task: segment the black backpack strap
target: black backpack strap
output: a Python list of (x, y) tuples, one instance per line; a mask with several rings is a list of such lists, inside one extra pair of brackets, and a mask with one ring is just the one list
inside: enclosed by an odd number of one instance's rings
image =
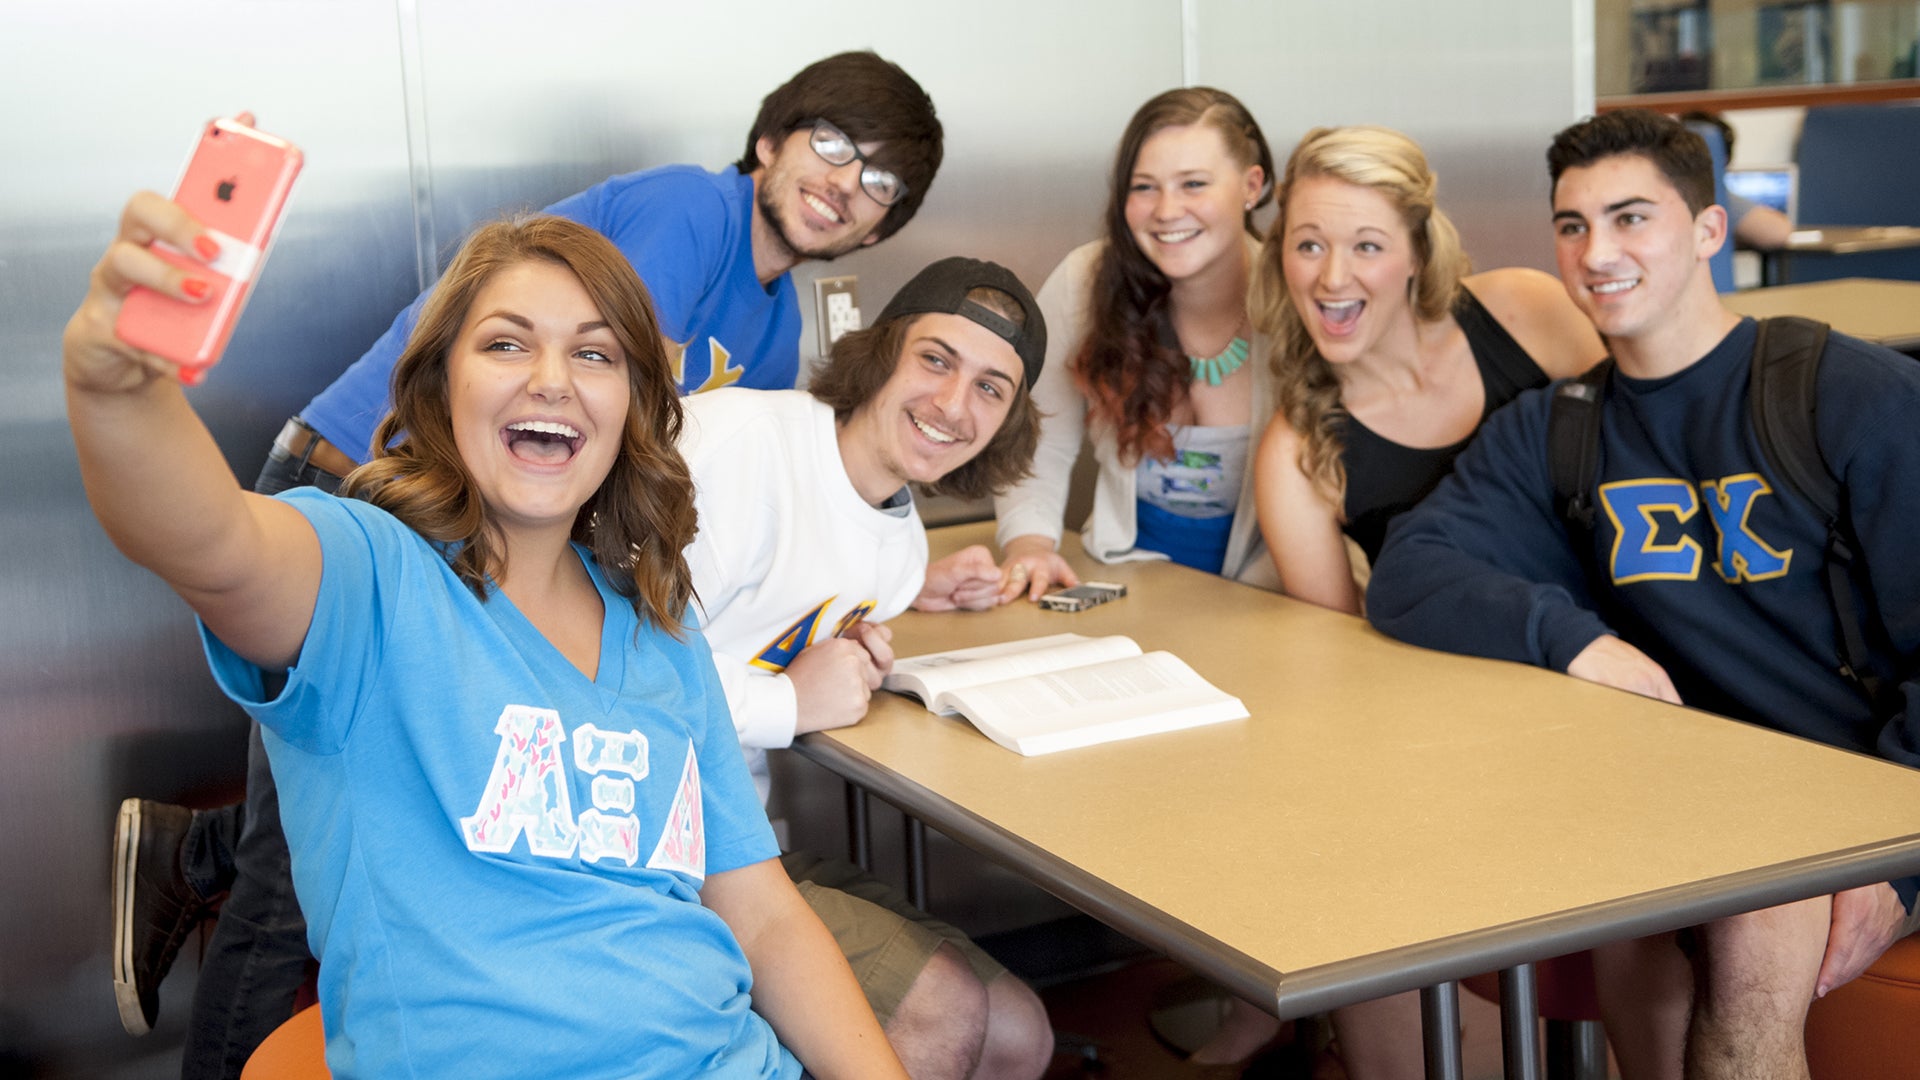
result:
[(1837, 662), (1840, 673), (1854, 683), (1880, 712), (1891, 689), (1872, 669), (1864, 619), (1855, 602), (1853, 584), (1859, 569), (1842, 487), (1820, 451), (1815, 424), (1817, 402), (1816, 379), (1830, 328), (1826, 324), (1798, 317), (1775, 317), (1760, 322), (1750, 374), (1750, 413), (1760, 447), (1772, 473), (1823, 517), (1827, 534), (1823, 567), (1830, 604), (1839, 634)]
[[(1547, 446), (1550, 474), (1554, 490), (1554, 512), (1582, 542), (1591, 535), (1595, 524), (1594, 488), (1599, 463), (1600, 407), (1605, 385), (1614, 365), (1609, 357), (1577, 378), (1563, 381), (1555, 386), (1548, 419)], [(1575, 546), (1582, 559), (1586, 559), (1592, 546), (1583, 542)]]
[(1814, 422), (1816, 403), (1816, 380), (1829, 329), (1826, 324), (1795, 316), (1769, 318), (1759, 323), (1753, 362), (1750, 367), (1750, 412), (1761, 449), (1773, 473), (1831, 523), (1840, 517), (1840, 486), (1819, 449)]

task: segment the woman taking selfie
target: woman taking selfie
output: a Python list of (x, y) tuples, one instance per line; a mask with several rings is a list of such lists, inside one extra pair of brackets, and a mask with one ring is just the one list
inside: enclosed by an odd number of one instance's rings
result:
[(1111, 176), (1104, 237), (1068, 254), (1037, 297), (1051, 331), (1046, 364), (1034, 393), (1045, 420), (1032, 478), (996, 500), (998, 537), (1005, 555), (1003, 601), (1077, 582), (1059, 551), (1070, 475), (1084, 437), (1090, 433), (1100, 470), (1082, 543), (1101, 562), (1164, 557), (1228, 577), (1272, 579), (1259, 539), (1249, 483), (1251, 447), (1270, 410), (1266, 368), (1247, 318), (1245, 293), (1258, 248), (1252, 213), (1270, 199), (1271, 155), (1260, 129), (1239, 101), (1221, 90), (1199, 87), (1167, 91), (1141, 106), (1125, 129)]
[(166, 581), (198, 615), (217, 682), (265, 727), (298, 889), (320, 961), (319, 994), (333, 1076), (799, 1076), (801, 1058), (815, 1076), (904, 1076), (832, 939), (790, 885), (747, 775), (705, 643), (681, 623), (692, 587), (681, 551), (695, 531), (691, 481), (674, 445), (681, 411), (645, 291), (622, 255), (591, 229), (551, 217), (485, 226), (470, 239), (438, 284), (394, 372), (393, 409), (375, 439), (386, 450), (348, 477), (339, 498), (302, 488), (271, 499), (244, 491), (179, 386), (174, 365), (123, 343), (115, 317), (135, 285), (191, 304), (209, 291), (202, 270), (173, 268), (147, 247), (156, 240), (210, 259), (219, 245), (176, 204), (147, 193), (133, 197), (63, 341), (68, 410), (89, 500), (116, 546)]

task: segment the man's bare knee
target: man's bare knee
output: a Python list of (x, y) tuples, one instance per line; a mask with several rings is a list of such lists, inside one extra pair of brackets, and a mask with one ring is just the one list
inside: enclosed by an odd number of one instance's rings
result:
[(1699, 948), (1695, 956), (1697, 1008), (1720, 1009), (1763, 998), (1779, 1003), (1774, 1007), (1803, 1010), (1812, 1000), (1815, 981), (1826, 948), (1832, 900), (1825, 896), (1732, 916), (1696, 927)]
[(1686, 1052), (1687, 1076), (1704, 1080), (1746, 1080), (1759, 1077), (1805, 1080), (1806, 1074), (1803, 1034), (1806, 1014), (1826, 945), (1832, 903), (1825, 897), (1724, 918), (1696, 928), (1695, 994)]
[(1050, 1064), (1055, 1046), (1055, 1038), (1043, 1003), (1025, 983), (1010, 973), (1000, 975), (987, 986), (988, 1014), (983, 1050), (974, 1076), (980, 1080), (1037, 1080)]
[(979, 1062), (987, 1028), (988, 994), (958, 950), (952, 944), (942, 944), (920, 971), (885, 1026), (887, 1038), (914, 1080), (958, 1080), (970, 1076)]

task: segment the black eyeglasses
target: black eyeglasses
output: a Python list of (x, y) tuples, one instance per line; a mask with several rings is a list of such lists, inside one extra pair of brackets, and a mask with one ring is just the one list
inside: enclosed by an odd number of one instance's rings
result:
[(860, 180), (862, 189), (876, 202), (884, 206), (891, 206), (907, 195), (907, 185), (896, 174), (869, 164), (852, 139), (825, 119), (815, 121), (810, 138), (810, 144), (815, 153), (829, 164), (840, 166), (856, 160), (862, 161)]

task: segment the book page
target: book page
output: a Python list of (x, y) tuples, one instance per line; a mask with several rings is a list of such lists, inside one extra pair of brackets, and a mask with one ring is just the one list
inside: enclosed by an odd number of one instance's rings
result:
[[(915, 693), (931, 708), (940, 696), (957, 688), (992, 683), (1043, 672), (1076, 667), (1140, 654), (1139, 645), (1124, 635), (1093, 638), (1069, 633), (899, 659), (883, 683), (885, 689)], [(948, 708), (935, 711), (953, 712)]]
[(953, 706), (998, 743), (1029, 755), (1249, 715), (1240, 701), (1206, 682), (1181, 660), (1166, 652), (1155, 653), (956, 690), (946, 695)]

